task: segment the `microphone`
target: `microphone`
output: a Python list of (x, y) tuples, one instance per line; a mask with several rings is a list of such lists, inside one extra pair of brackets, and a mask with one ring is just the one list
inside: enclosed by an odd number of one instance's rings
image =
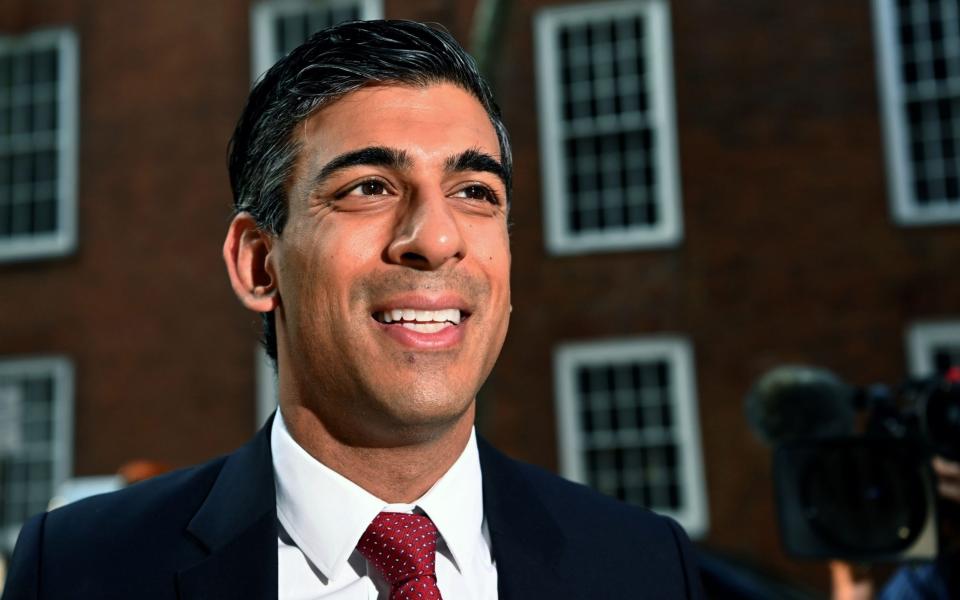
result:
[(745, 409), (747, 418), (754, 432), (770, 446), (801, 438), (843, 436), (853, 434), (855, 420), (854, 389), (828, 370), (817, 367), (801, 365), (783, 365), (770, 370), (760, 377), (746, 396)]

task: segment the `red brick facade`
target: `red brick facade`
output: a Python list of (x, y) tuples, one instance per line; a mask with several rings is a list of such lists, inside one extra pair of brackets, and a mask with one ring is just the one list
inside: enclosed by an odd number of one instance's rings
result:
[[(852, 382), (895, 381), (905, 374), (904, 330), (914, 320), (956, 317), (960, 311), (960, 279), (955, 276), (960, 237), (957, 226), (901, 227), (892, 222), (888, 203), (870, 2), (710, 2), (687, 0), (671, 3), (676, 110), (684, 231), (683, 243), (668, 249), (552, 257), (544, 250), (532, 22), (536, 10), (553, 2), (513, 1), (493, 81), (513, 141), (516, 169), (513, 208), (513, 306), (511, 330), (498, 365), (481, 396), (480, 427), (496, 444), (521, 459), (557, 468), (551, 352), (558, 342), (657, 333), (681, 333), (693, 343), (710, 518), (706, 546), (744, 555), (779, 572), (823, 586), (825, 568), (788, 560), (780, 550), (773, 507), (769, 452), (750, 433), (742, 412), (744, 394), (762, 372), (785, 361), (824, 365)], [(250, 85), (249, 5), (236, 1), (168, 2), (0, 0), (0, 33), (15, 34), (46, 26), (70, 26), (80, 42), (78, 251), (65, 258), (0, 265), (0, 355), (63, 354), (72, 358), (76, 374), (74, 472), (78, 475), (112, 472), (129, 458), (143, 457), (184, 465), (230, 450), (251, 435), (255, 411), (254, 351), (258, 320), (235, 302), (219, 256), (232, 202), (225, 167), (226, 144)], [(468, 40), (473, 2), (386, 0), (385, 16), (444, 22), (460, 40)]]

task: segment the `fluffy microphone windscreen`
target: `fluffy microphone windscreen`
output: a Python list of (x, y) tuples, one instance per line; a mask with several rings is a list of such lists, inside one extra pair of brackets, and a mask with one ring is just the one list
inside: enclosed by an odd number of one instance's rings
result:
[(852, 389), (831, 372), (822, 368), (799, 365), (785, 365), (774, 368), (760, 377), (746, 396), (746, 416), (754, 431), (769, 445), (802, 438), (850, 435), (853, 431), (855, 414), (852, 398)]

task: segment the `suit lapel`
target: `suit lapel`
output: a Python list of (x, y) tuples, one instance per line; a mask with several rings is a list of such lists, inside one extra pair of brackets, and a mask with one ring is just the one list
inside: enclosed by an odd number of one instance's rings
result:
[(178, 584), (181, 600), (192, 600), (228, 598), (277, 599), (277, 537), (275, 488), (270, 443), (271, 418), (250, 442), (228, 457), (208, 496), (187, 527), (187, 531), (200, 542), (209, 554), (200, 562), (178, 572)]
[(484, 510), (491, 536), (492, 548), (497, 570), (499, 597), (503, 600), (535, 598), (565, 598), (564, 574), (559, 567), (565, 544), (565, 539), (562, 530), (544, 506), (537, 491), (522, 474), (514, 462), (491, 447), (485, 440), (478, 438), (483, 484)]
[[(208, 496), (188, 526), (187, 531), (201, 543), (208, 553), (205, 559), (178, 572), (178, 586), (181, 600), (221, 599), (277, 599), (278, 584), (276, 505), (270, 438), (271, 418), (252, 441), (228, 457)], [(498, 590), (501, 600), (542, 597), (565, 598), (565, 575), (559, 567), (566, 543), (562, 530), (541, 501), (538, 490), (532, 486), (514, 462), (478, 438), (483, 484), (484, 510), (491, 536), (492, 550), (498, 573)]]

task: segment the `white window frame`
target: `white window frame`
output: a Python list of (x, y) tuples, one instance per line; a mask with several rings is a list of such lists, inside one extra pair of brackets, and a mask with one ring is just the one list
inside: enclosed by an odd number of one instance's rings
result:
[(254, 4), (251, 9), (251, 38), (252, 42), (251, 63), (251, 80), (255, 82), (277, 61), (273, 55), (274, 41), (274, 22), (277, 17), (297, 14), (318, 6), (333, 7), (360, 5), (361, 20), (383, 19), (382, 0), (269, 0)]
[[(546, 8), (538, 12), (535, 18), (535, 38), (536, 68), (539, 108), (541, 168), (542, 174), (545, 239), (547, 250), (552, 254), (561, 255), (674, 246), (683, 240), (680, 180), (674, 109), (674, 93), (671, 31), (669, 5), (665, 0), (634, 0)], [(567, 176), (562, 150), (564, 146), (560, 101), (558, 90), (559, 67), (555, 33), (558, 26), (573, 22), (578, 23), (599, 18), (610, 20), (639, 14), (644, 17), (646, 25), (644, 56), (649, 58), (647, 86), (650, 104), (651, 125), (655, 133), (656, 175), (658, 183), (657, 205), (660, 212), (660, 222), (653, 227), (628, 229), (620, 231), (602, 231), (572, 234), (568, 226), (568, 198), (565, 192)]]
[(278, 408), (278, 388), (277, 375), (273, 363), (262, 344), (258, 344), (255, 354), (256, 400), (255, 430), (259, 430), (272, 413)]
[(932, 321), (915, 323), (909, 326), (906, 333), (906, 347), (909, 373), (915, 377), (927, 377), (935, 374), (936, 367), (932, 361), (932, 349), (941, 345), (960, 346), (960, 320), (952, 320), (948, 321)]
[(0, 52), (17, 49), (57, 47), (59, 55), (58, 103), (57, 154), (57, 231), (49, 233), (10, 239), (0, 239), (0, 262), (6, 262), (57, 257), (69, 254), (75, 251), (77, 243), (77, 162), (78, 132), (77, 117), (79, 100), (78, 81), (78, 43), (76, 34), (68, 29), (42, 29), (20, 36), (0, 36)]
[(573, 481), (586, 483), (588, 479), (584, 453), (576, 377), (577, 369), (584, 366), (599, 366), (634, 361), (646, 362), (660, 360), (670, 364), (677, 448), (679, 454), (678, 463), (682, 469), (680, 481), (685, 502), (679, 511), (656, 510), (677, 520), (692, 538), (702, 537), (708, 531), (709, 521), (697, 405), (697, 396), (691, 344), (685, 338), (674, 336), (653, 336), (565, 343), (557, 347), (554, 354), (554, 367), (559, 454), (561, 475)]
[(918, 226), (943, 224), (960, 222), (960, 201), (953, 206), (935, 205), (931, 207), (922, 207), (917, 204), (911, 183), (913, 179), (913, 165), (909, 152), (909, 127), (904, 114), (906, 92), (901, 77), (901, 50), (897, 33), (897, 19), (892, 0), (873, 0), (873, 18), (882, 126), (884, 136), (888, 194), (891, 212), (895, 223), (902, 226)]
[[(74, 372), (72, 364), (68, 358), (60, 356), (46, 356), (44, 357), (0, 357), (0, 376), (19, 377), (27, 378), (41, 376), (49, 376), (53, 382), (53, 426), (51, 444), (52, 466), (52, 478), (51, 494), (72, 476), (74, 455)], [(11, 550), (19, 532), (20, 525), (3, 528), (0, 532), (3, 544)]]

